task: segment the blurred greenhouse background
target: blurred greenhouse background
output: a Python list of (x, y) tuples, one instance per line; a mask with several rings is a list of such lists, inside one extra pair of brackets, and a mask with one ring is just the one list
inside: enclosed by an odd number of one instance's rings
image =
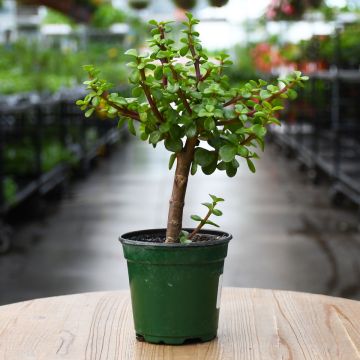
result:
[(197, 175), (192, 179), (187, 199), (186, 226), (194, 226), (189, 217), (206, 199), (208, 193), (214, 193), (226, 199), (221, 227), (235, 235), (230, 247), (225, 286), (265, 287), (314, 292), (360, 299), (360, 105), (360, 0), (162, 0), (0, 0), (0, 288), (0, 304), (38, 297), (94, 290), (126, 288), (129, 284), (117, 237), (127, 230), (165, 227), (172, 174), (167, 169), (168, 156), (164, 150), (156, 151), (136, 140), (113, 120), (105, 118), (100, 109), (87, 119), (74, 103), (86, 93), (82, 82), (87, 79), (81, 65), (95, 64), (120, 93), (131, 96), (125, 49), (136, 48), (146, 51), (151, 28), (148, 23), (150, 19), (174, 21), (173, 27), (178, 30), (188, 10), (201, 20), (198, 27), (203, 45), (214, 59), (221, 50), (229, 51), (233, 64), (226, 73), (234, 87), (251, 79), (275, 79), (298, 69), (311, 78), (295, 100), (281, 112), (282, 127), (269, 129), (267, 151), (259, 162), (257, 175), (251, 175), (244, 165), (236, 179), (229, 179), (219, 172), (214, 176)]

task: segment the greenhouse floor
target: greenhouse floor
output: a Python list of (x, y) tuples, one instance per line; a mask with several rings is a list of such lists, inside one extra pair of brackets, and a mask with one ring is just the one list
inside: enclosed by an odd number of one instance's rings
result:
[[(233, 234), (225, 267), (224, 286), (275, 288), (326, 294), (360, 299), (360, 243), (358, 212), (347, 209), (337, 209), (329, 205), (328, 188), (324, 186), (315, 187), (297, 169), (297, 165), (282, 156), (273, 146), (269, 146), (268, 151), (258, 163), (257, 175), (253, 175), (241, 164), (242, 171), (236, 178), (230, 179), (220, 172), (210, 177), (200, 174), (190, 179), (185, 214), (185, 226), (192, 226), (190, 214), (202, 214), (204, 210), (200, 203), (208, 200), (208, 192), (227, 199), (221, 206), (225, 216), (217, 219), (222, 228)], [(131, 142), (118, 148), (109, 158), (102, 160), (88, 178), (71, 186), (70, 191), (61, 202), (49, 206), (49, 214), (41, 220), (28, 221), (15, 229), (13, 250), (0, 258), (0, 304), (34, 298), (91, 291), (128, 288), (126, 265), (122, 255), (122, 249), (117, 239), (120, 234), (129, 230), (162, 227), (166, 223), (168, 199), (171, 190), (172, 174), (166, 170), (168, 153), (137, 142)]]

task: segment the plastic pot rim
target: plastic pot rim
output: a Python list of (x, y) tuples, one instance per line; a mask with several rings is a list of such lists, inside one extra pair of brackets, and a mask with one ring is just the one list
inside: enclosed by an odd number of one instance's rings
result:
[[(192, 242), (188, 244), (176, 243), (162, 243), (146, 241), (134, 240), (130, 238), (137, 236), (153, 234), (163, 233), (167, 232), (165, 228), (157, 228), (151, 229), (140, 230), (128, 232), (124, 234), (119, 237), (119, 241), (124, 245), (144, 246), (153, 247), (157, 247), (165, 249), (168, 248), (178, 248), (199, 247), (205, 247), (218, 245), (222, 244), (227, 243), (232, 239), (232, 235), (226, 232), (218, 230), (212, 230), (204, 229), (199, 232), (202, 234), (219, 236), (222, 238), (213, 240), (206, 241)], [(190, 232), (194, 229), (191, 228), (186, 228), (182, 230)]]

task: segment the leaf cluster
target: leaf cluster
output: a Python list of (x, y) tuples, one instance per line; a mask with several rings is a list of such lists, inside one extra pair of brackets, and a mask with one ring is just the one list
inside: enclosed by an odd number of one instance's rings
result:
[(208, 209), (206, 215), (202, 217), (198, 215), (191, 215), (191, 219), (199, 223), (198, 225), (191, 234), (183, 230), (180, 234), (179, 241), (184, 244), (190, 243), (196, 234), (206, 225), (211, 225), (219, 228), (219, 225), (209, 219), (211, 215), (222, 216), (222, 211), (216, 208), (217, 204), (225, 200), (209, 193), (210, 199), (211, 197), (211, 202), (206, 202), (201, 204)]
[(223, 212), (218, 209), (216, 209), (216, 207), (219, 202), (223, 202), (224, 200), (223, 198), (219, 198), (214, 195), (209, 194), (212, 200), (212, 202), (206, 202), (201, 204), (206, 207), (208, 210), (207, 214), (202, 218), (201, 216), (197, 215), (191, 215), (191, 219), (195, 221), (199, 221), (202, 226), (206, 224), (211, 225), (217, 227), (219, 227), (219, 225), (209, 220), (210, 215), (221, 216)]
[(85, 67), (89, 74), (90, 80), (85, 83), (90, 92), (83, 100), (77, 102), (89, 117), (97, 108), (111, 118), (118, 118), (120, 126), (126, 121), (130, 131), (155, 147), (162, 142), (171, 153), (169, 167), (175, 162), (178, 153), (182, 151), (187, 139), (196, 138), (197, 142), (191, 168), (191, 174), (195, 174), (199, 168), (207, 175), (211, 174), (217, 169), (225, 172), (230, 177), (235, 175), (240, 165), (238, 158), (245, 158), (250, 171), (255, 172), (254, 159), (258, 158), (257, 149), (263, 150), (267, 126), (271, 124), (281, 125), (276, 114), (281, 110), (284, 99), (294, 99), (296, 95), (295, 87), (308, 79), (296, 72), (271, 84), (263, 80), (252, 80), (239, 87), (231, 88), (228, 77), (223, 73), (224, 68), (233, 64), (226, 53), (222, 53), (211, 60), (201, 45), (196, 27), (199, 21), (188, 12), (179, 45), (170, 36), (172, 31), (171, 22), (150, 21), (152, 37), (149, 41), (150, 54), (142, 54), (132, 48), (125, 53), (129, 58), (129, 82), (133, 85), (132, 98), (126, 98), (116, 93), (110, 93), (111, 85), (99, 77), (99, 72), (92, 66)]

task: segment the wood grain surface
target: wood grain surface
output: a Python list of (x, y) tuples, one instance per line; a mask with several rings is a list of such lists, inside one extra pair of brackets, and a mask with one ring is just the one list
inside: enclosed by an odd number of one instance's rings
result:
[(70, 360), (140, 359), (147, 360), (176, 359), (180, 360), (245, 359), (333, 359), (353, 360), (360, 359), (360, 302), (318, 295), (281, 291), (252, 289), (225, 288), (223, 291), (218, 338), (214, 341), (202, 344), (179, 346), (154, 345), (136, 342), (134, 333), (129, 293), (125, 291), (89, 293), (34, 300), (0, 307), (0, 360), (48, 360), (59, 359)]

